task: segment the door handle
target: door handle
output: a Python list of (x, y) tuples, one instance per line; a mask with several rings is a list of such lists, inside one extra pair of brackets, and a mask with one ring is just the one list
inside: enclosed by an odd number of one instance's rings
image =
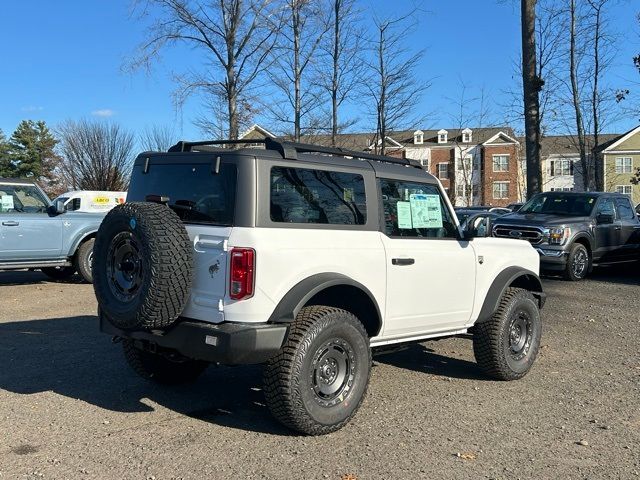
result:
[(412, 258), (394, 258), (392, 259), (392, 263), (393, 265), (404, 266), (411, 265), (415, 263), (415, 260)]
[(6, 221), (1, 223), (3, 224), (1, 225), (6, 226), (19, 226), (19, 222), (15, 221)]

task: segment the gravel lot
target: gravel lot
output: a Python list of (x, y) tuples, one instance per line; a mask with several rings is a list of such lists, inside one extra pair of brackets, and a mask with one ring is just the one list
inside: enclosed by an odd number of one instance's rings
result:
[(640, 276), (637, 266), (624, 269), (601, 269), (590, 280), (577, 284), (551, 279), (544, 280), (549, 299), (543, 313), (544, 330), (541, 354), (532, 372), (519, 382), (502, 383), (485, 379), (474, 363), (470, 339), (458, 338), (416, 345), (404, 351), (377, 356), (367, 399), (353, 422), (338, 433), (318, 438), (296, 436), (278, 425), (268, 414), (260, 389), (261, 367), (211, 368), (196, 384), (177, 388), (158, 387), (138, 378), (125, 365), (119, 346), (97, 331), (96, 306), (91, 285), (52, 283), (38, 272), (0, 272), (0, 478), (121, 478), (152, 479), (251, 478), (342, 479), (351, 474), (358, 479), (428, 478), (437, 479), (472, 478), (628, 479), (640, 477)]

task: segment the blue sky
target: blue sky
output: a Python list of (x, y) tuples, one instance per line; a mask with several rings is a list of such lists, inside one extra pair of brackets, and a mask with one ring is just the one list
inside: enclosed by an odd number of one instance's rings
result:
[[(174, 51), (148, 75), (142, 71), (133, 75), (121, 72), (121, 65), (143, 38), (142, 24), (130, 15), (131, 0), (33, 0), (2, 2), (3, 25), (0, 31), (0, 57), (2, 61), (0, 80), (0, 127), (8, 137), (21, 119), (41, 119), (53, 126), (64, 120), (91, 117), (112, 119), (137, 132), (151, 124), (172, 125), (181, 138), (195, 139), (201, 136), (191, 120), (201, 112), (196, 98), (177, 114), (171, 102), (171, 63), (186, 67), (198, 59), (191, 50)], [(433, 79), (432, 86), (416, 98), (419, 111), (430, 115), (422, 128), (452, 126), (457, 109), (450, 99), (459, 97), (461, 78), (467, 86), (471, 97), (484, 85), (495, 121), (500, 121), (503, 117), (500, 105), (506, 102), (503, 92), (515, 85), (513, 64), (520, 52), (519, 1), (469, 0), (426, 1), (420, 3), (422, 10), (418, 27), (407, 36), (407, 46), (416, 50), (426, 49), (418, 71), (420, 77)], [(609, 14), (614, 32), (621, 36), (609, 82), (633, 88), (631, 82), (640, 80), (631, 63), (631, 57), (640, 51), (640, 36), (636, 15), (640, 8), (631, 1), (616, 1)], [(362, 5), (381, 16), (403, 11), (415, 3), (408, 0), (362, 0)], [(637, 119), (621, 117), (610, 126), (609, 131), (623, 131), (634, 125)], [(348, 113), (352, 115), (362, 114), (353, 105)]]

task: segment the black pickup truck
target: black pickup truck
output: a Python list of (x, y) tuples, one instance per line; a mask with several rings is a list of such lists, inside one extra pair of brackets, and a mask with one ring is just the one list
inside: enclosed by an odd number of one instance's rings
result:
[(493, 222), (492, 229), (493, 236), (528, 240), (540, 254), (541, 270), (560, 272), (565, 278), (574, 281), (583, 279), (595, 265), (634, 261), (640, 260), (640, 223), (629, 197), (621, 194), (600, 192), (579, 193), (563, 192), (545, 192), (534, 196), (518, 211), (498, 218)]

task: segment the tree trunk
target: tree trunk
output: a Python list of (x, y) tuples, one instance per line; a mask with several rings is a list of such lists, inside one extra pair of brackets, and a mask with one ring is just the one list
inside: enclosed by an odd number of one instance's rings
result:
[(541, 80), (537, 75), (536, 61), (535, 12), (536, 0), (521, 0), (522, 57), (522, 65), (524, 105), (526, 154), (527, 170), (527, 198), (531, 198), (535, 194), (541, 192), (542, 185), (540, 153), (540, 119), (539, 92), (541, 88)]
[(576, 7), (575, 0), (570, 0), (570, 75), (573, 105), (574, 107), (580, 157), (583, 179), (583, 186), (585, 191), (590, 191), (592, 186), (591, 178), (592, 174), (586, 152), (584, 125), (582, 115), (582, 108), (580, 104), (580, 95), (577, 77), (576, 46)]
[(294, 134), (294, 139), (296, 142), (300, 142), (301, 134), (301, 83), (300, 60), (300, 7), (298, 0), (294, 0), (293, 4), (292, 19), (294, 50)]
[(378, 111), (378, 133), (380, 144), (380, 154), (385, 156), (386, 144), (386, 122), (385, 124), (386, 116), (386, 82), (385, 67), (384, 46), (385, 44), (384, 29), (380, 29), (380, 33), (378, 53), (379, 57), (379, 68), (381, 84), (380, 85), (380, 97)]
[(340, 42), (340, 14), (341, 0), (334, 0), (334, 34), (333, 57), (333, 65), (332, 88), (331, 94), (332, 104), (332, 119), (331, 142), (331, 146), (336, 146), (337, 141), (338, 127), (338, 74), (340, 51), (339, 52)]
[(601, 8), (595, 8), (596, 12), (595, 19), (594, 48), (594, 65), (593, 82), (592, 103), (593, 125), (594, 144), (591, 153), (594, 168), (595, 180), (595, 187), (597, 191), (604, 191), (602, 166), (597, 156), (596, 151), (599, 145), (599, 91), (598, 89), (600, 73), (600, 49), (599, 51), (601, 20)]

